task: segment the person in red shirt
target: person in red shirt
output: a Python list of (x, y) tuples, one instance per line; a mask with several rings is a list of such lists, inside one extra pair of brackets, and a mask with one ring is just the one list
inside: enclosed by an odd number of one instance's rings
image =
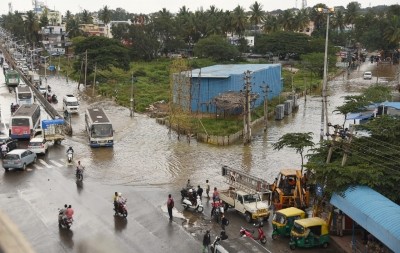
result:
[(66, 215), (67, 219), (71, 219), (73, 218), (74, 210), (73, 210), (71, 205), (69, 205), (65, 213), (65, 217)]

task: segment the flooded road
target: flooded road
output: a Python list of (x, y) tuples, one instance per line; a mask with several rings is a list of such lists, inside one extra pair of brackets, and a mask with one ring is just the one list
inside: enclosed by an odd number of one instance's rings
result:
[[(131, 185), (161, 185), (182, 186), (189, 177), (194, 182), (204, 184), (205, 179), (211, 179), (212, 185), (218, 186), (222, 184), (221, 165), (228, 165), (235, 168), (240, 168), (252, 174), (257, 175), (272, 183), (281, 168), (299, 168), (301, 164), (301, 158), (294, 150), (286, 149), (274, 151), (271, 144), (275, 142), (284, 134), (294, 132), (313, 132), (316, 144), (319, 140), (321, 116), (321, 97), (317, 95), (307, 96), (307, 101), (300, 97), (298, 111), (286, 117), (281, 121), (270, 120), (270, 126), (265, 134), (262, 129), (253, 132), (253, 140), (250, 145), (244, 146), (240, 144), (224, 147), (214, 146), (193, 141), (189, 143), (185, 140), (178, 141), (175, 134), (169, 135), (167, 127), (157, 124), (155, 120), (144, 115), (136, 113), (133, 119), (129, 117), (129, 110), (115, 105), (112, 101), (95, 102), (103, 98), (90, 98), (87, 94), (92, 95), (91, 87), (87, 92), (77, 90), (77, 83), (67, 83), (61, 78), (48, 76), (48, 82), (59, 97), (67, 93), (74, 93), (80, 100), (81, 104), (80, 115), (72, 118), (74, 135), (67, 143), (79, 148), (77, 152), (86, 165), (97, 168), (90, 177), (108, 183)], [(88, 147), (87, 139), (84, 125), (84, 110), (89, 105), (97, 105), (104, 108), (114, 124), (116, 141), (113, 149), (92, 149)], [(333, 124), (343, 124), (344, 117), (333, 112), (344, 101), (343, 96), (359, 90), (376, 82), (376, 80), (363, 80), (362, 75), (364, 70), (374, 70), (377, 64), (364, 63), (359, 71), (355, 71), (349, 76), (340, 76), (328, 83), (329, 95), (328, 99), (329, 121)], [(390, 66), (380, 67), (380, 75), (393, 76), (396, 69)], [(60, 102), (56, 108), (62, 111)]]
[[(261, 129), (253, 132), (253, 142), (246, 147), (240, 144), (224, 147), (215, 146), (197, 142), (193, 140), (189, 143), (185, 140), (179, 141), (174, 133), (168, 135), (168, 129), (145, 115), (136, 113), (134, 118), (130, 118), (128, 109), (116, 105), (113, 101), (98, 97), (90, 97), (92, 88), (77, 90), (77, 84), (72, 82), (67, 83), (65, 79), (50, 75), (47, 80), (60, 102), (54, 106), (62, 114), (62, 97), (66, 94), (74, 94), (80, 101), (80, 114), (72, 116), (73, 135), (59, 145), (51, 145), (47, 155), (41, 157), (41, 162), (29, 168), (26, 172), (4, 173), (0, 185), (0, 203), (3, 209), (21, 229), (37, 252), (96, 252), (85, 250), (86, 244), (95, 241), (96, 246), (101, 247), (103, 242), (114, 252), (197, 252), (200, 246), (205, 228), (212, 228), (218, 231), (218, 225), (210, 221), (210, 203), (206, 201), (204, 215), (181, 211), (179, 191), (190, 177), (192, 184), (204, 186), (206, 178), (210, 180), (211, 187), (226, 188), (221, 173), (221, 166), (226, 165), (243, 170), (271, 182), (282, 168), (300, 168), (300, 155), (289, 149), (274, 151), (272, 146), (284, 133), (299, 132), (314, 132), (314, 142), (319, 142), (321, 111), (321, 96), (307, 96), (307, 102), (301, 97), (299, 110), (281, 121), (270, 121), (270, 127), (266, 133)], [(84, 119), (85, 108), (99, 106), (105, 110), (113, 123), (115, 131), (115, 144), (113, 148), (89, 148)], [(363, 87), (373, 84), (375, 80), (362, 80), (363, 70), (375, 70), (375, 64), (365, 63), (360, 71), (355, 71), (347, 78), (341, 76), (329, 83), (329, 117), (331, 124), (343, 124), (343, 116), (333, 113), (335, 107), (342, 104), (344, 96), (358, 91)], [(71, 231), (58, 230), (55, 216), (57, 211), (64, 203), (73, 203), (76, 211), (76, 220)], [(113, 216), (111, 198), (114, 191), (122, 191), (128, 199), (129, 215), (127, 221)], [(65, 163), (65, 151), (69, 145), (75, 149), (74, 160), (80, 160), (86, 168), (84, 183), (78, 185), (74, 180), (73, 167)], [(4, 77), (0, 74), (0, 83), (1, 107), (4, 121), (9, 122), (9, 106), (14, 98), (4, 85)], [(227, 216), (232, 222), (227, 232), (231, 239), (237, 237), (240, 226), (245, 220), (234, 212), (228, 212)], [(165, 206), (166, 196), (170, 191), (175, 196), (176, 206), (174, 222), (168, 224)], [(270, 236), (268, 242), (276, 246), (274, 252), (290, 252), (286, 241), (272, 243)], [(267, 224), (265, 229), (268, 236), (272, 232), (271, 225)], [(393, 75), (393, 68), (388, 67), (387, 76)], [(329, 253), (336, 251), (327, 249)]]

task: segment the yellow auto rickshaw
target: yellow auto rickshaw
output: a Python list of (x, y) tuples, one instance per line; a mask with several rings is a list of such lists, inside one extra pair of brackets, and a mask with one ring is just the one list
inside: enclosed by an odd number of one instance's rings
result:
[(295, 221), (290, 235), (291, 236), (289, 246), (293, 250), (297, 247), (303, 247), (307, 248), (311, 247), (322, 246), (323, 248), (327, 248), (329, 244), (330, 238), (328, 228), (326, 221), (318, 217), (314, 217), (312, 218), (300, 219)]
[(273, 217), (272, 224), (273, 228), (272, 239), (277, 239), (279, 235), (288, 236), (289, 236), (293, 226), (295, 220), (302, 219), (304, 219), (306, 215), (304, 211), (300, 209), (294, 207), (290, 207), (288, 208), (287, 208), (276, 211)]

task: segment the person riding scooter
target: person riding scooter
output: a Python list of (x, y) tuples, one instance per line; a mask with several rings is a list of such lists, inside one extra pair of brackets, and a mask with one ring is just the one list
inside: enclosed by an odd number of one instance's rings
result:
[(1, 145), (1, 152), (2, 158), (4, 158), (6, 154), (7, 154), (9, 150), (7, 144), (5, 143)]

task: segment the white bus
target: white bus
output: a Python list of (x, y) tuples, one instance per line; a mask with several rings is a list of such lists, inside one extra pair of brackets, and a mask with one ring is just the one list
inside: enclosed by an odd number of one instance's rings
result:
[(17, 110), (11, 117), (10, 124), (10, 137), (17, 139), (29, 139), (34, 130), (40, 125), (40, 106), (36, 104), (22, 104)]
[(86, 129), (88, 133), (90, 145), (92, 147), (98, 147), (105, 146), (112, 147), (114, 143), (113, 138), (113, 133), (114, 133), (113, 129), (112, 124), (105, 113), (102, 108), (92, 108), (86, 110), (85, 117)]
[(34, 103), (34, 96), (32, 90), (29, 86), (23, 85), (22, 87), (21, 85), (17, 87), (15, 92), (16, 96), (16, 103), (19, 105), (27, 104), (29, 105)]

